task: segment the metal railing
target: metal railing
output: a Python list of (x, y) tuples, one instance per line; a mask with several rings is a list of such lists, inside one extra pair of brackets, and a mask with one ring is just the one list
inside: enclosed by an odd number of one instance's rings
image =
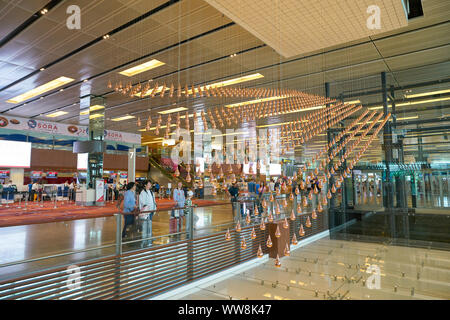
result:
[[(249, 260), (256, 258), (259, 244), (265, 253), (269, 252), (265, 245), (268, 229), (260, 230), (259, 226), (262, 218), (266, 220), (266, 216), (252, 215), (250, 223), (243, 225), (240, 232), (233, 229), (234, 225), (233, 221), (194, 230), (194, 211), (199, 207), (174, 208), (169, 210), (188, 210), (185, 231), (153, 237), (122, 241), (122, 213), (115, 214), (116, 226), (116, 239), (115, 243), (97, 247), (62, 253), (50, 256), (13, 262), (0, 265), (0, 270), (5, 267), (71, 255), (95, 250), (110, 249), (112, 253), (100, 258), (82, 260), (1, 281), (0, 282), (0, 299), (145, 299)], [(302, 214), (289, 224), (289, 240), (296, 233), (297, 239), (305, 238), (328, 229), (327, 213), (325, 211), (312, 221), (312, 226), (305, 228), (305, 236), (299, 237), (298, 231), (300, 223), (305, 224), (307, 212)], [(134, 249), (124, 252), (124, 248), (143, 241), (152, 241), (153, 245), (142, 249)], [(164, 237), (170, 237), (176, 240), (167, 244), (154, 245), (156, 240)], [(275, 222), (289, 216), (283, 213), (275, 216)], [(244, 236), (248, 244), (246, 249), (241, 249), (241, 241)], [(231, 240), (225, 241), (225, 229), (229, 229)], [(254, 240), (250, 236), (252, 229), (257, 233)], [(168, 210), (146, 211), (148, 213)]]

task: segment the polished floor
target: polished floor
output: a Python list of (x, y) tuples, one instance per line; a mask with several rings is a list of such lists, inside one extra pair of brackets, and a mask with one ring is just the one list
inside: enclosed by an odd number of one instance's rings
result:
[[(34, 202), (16, 202), (14, 203), (0, 205), (0, 227), (16, 226), (21, 225), (35, 224), (82, 219), (111, 216), (118, 212), (117, 201), (106, 201), (104, 206), (87, 206), (77, 205), (71, 201), (59, 201), (55, 203), (54, 201)], [(162, 210), (171, 208), (175, 206), (175, 202), (171, 199), (156, 199), (158, 209)], [(202, 206), (220, 203), (220, 201), (214, 199), (208, 200), (200, 199), (193, 200), (194, 205)]]
[[(287, 300), (295, 299), (320, 300), (329, 299), (333, 300), (414, 299), (450, 299), (450, 251), (444, 251), (394, 246), (379, 244), (334, 240), (323, 238), (291, 252), (291, 256), (281, 258), (281, 268), (275, 267), (273, 258), (258, 266), (242, 271), (232, 273), (229, 278), (221, 281), (207, 283), (172, 297), (174, 299), (199, 300), (213, 299), (266, 300)], [(380, 271), (379, 288), (369, 289), (367, 284), (370, 274), (366, 272), (369, 266), (377, 266)]]
[[(99, 218), (86, 219), (0, 228), (0, 280), (20, 273), (36, 271), (45, 268), (79, 261), (85, 259), (99, 257), (115, 253), (115, 247), (117, 226), (115, 217), (103, 217)], [(233, 220), (233, 216), (230, 203), (208, 207), (200, 207), (193, 209), (196, 217), (195, 230), (196, 236), (221, 230), (230, 226)], [(162, 244), (174, 240), (169, 236), (170, 232), (169, 226), (171, 210), (158, 212), (153, 218), (153, 237), (159, 237), (154, 240), (154, 244)], [(2, 265), (23, 260), (38, 259), (47, 256), (54, 256), (53, 258), (8, 266)], [(140, 248), (140, 241), (123, 247), (123, 251)], [(141, 236), (139, 232), (127, 238), (128, 241), (139, 240)], [(79, 250), (95, 249), (87, 252), (75, 253)], [(180, 235), (176, 239), (182, 239), (184, 235)], [(182, 227), (182, 231), (185, 231), (185, 222)]]

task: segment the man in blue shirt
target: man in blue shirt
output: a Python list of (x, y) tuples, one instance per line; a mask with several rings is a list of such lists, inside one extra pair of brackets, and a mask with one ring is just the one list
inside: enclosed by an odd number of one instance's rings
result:
[(134, 212), (137, 207), (136, 203), (136, 199), (135, 195), (136, 185), (134, 182), (129, 182), (126, 187), (127, 191), (125, 193), (123, 202), (124, 202), (123, 208), (124, 218), (124, 225), (122, 235), (123, 239), (126, 235), (126, 230), (128, 226), (132, 226), (133, 225), (135, 221), (135, 217)]

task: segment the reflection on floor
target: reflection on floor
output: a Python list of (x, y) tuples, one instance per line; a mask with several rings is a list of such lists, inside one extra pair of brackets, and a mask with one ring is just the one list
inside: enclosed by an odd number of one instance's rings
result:
[[(111, 216), (118, 212), (117, 202), (107, 201), (104, 206), (85, 206), (77, 205), (73, 202), (63, 201), (60, 203), (56, 203), (49, 201), (43, 203), (35, 202), (30, 202), (25, 205), (22, 203), (16, 203), (8, 205), (0, 205), (0, 227), (4, 227), (21, 225), (47, 223), (51, 222), (72, 220)], [(172, 199), (157, 199), (157, 206), (159, 210), (165, 210), (174, 207), (175, 203)], [(224, 201), (213, 200), (195, 199), (192, 204), (200, 206), (213, 205)]]
[[(382, 245), (378, 244), (333, 240), (324, 238), (291, 252), (291, 256), (281, 258), (281, 268), (275, 268), (273, 260), (245, 271), (233, 273), (228, 279), (215, 283), (207, 283), (173, 298), (194, 300), (217, 299), (274, 299), (278, 300), (291, 299), (424, 299), (450, 299), (450, 252), (444, 251)], [(375, 282), (368, 281), (371, 274), (366, 272), (369, 266), (375, 270), (380, 269), (379, 288)], [(372, 283), (373, 289), (368, 289)]]

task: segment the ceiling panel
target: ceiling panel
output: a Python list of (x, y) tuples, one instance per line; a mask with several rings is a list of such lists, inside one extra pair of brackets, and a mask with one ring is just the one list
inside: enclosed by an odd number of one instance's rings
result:
[[(303, 1), (287, 0), (276, 2), (269, 0), (252, 1), (230, 0), (205, 0), (210, 4), (270, 46), (283, 56), (289, 57), (344, 43), (402, 27), (407, 25), (407, 19), (401, 0), (351, 0), (345, 1), (317, 0), (307, 0)], [(373, 5), (379, 6), (381, 23), (380, 29), (368, 29), (367, 24), (367, 8)]]

